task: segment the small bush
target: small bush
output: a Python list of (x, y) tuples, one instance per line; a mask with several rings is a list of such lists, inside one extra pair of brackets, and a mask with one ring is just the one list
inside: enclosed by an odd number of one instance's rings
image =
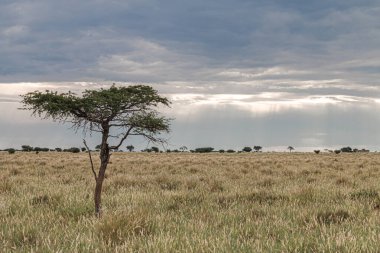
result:
[(251, 152), (252, 150), (252, 148), (250, 147), (244, 147), (242, 150), (242, 151), (247, 152)]
[(9, 154), (13, 154), (17, 151), (13, 148), (9, 148), (8, 150), (7, 148), (7, 150)]
[(213, 151), (215, 149), (211, 147), (203, 147), (201, 148), (196, 148), (195, 151), (197, 153), (209, 153)]

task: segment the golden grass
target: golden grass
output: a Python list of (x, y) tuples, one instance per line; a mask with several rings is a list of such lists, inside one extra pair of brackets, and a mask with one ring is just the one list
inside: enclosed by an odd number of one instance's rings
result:
[(175, 153), (165, 154), (113, 153), (107, 173), (102, 197), (104, 214), (102, 219), (96, 219), (93, 214), (93, 195), (94, 181), (86, 154), (56, 153), (23, 153), (9, 154), (1, 152), (0, 160), (0, 252), (250, 252), (377, 252), (380, 248), (380, 154), (311, 154), (291, 153), (210, 154)]

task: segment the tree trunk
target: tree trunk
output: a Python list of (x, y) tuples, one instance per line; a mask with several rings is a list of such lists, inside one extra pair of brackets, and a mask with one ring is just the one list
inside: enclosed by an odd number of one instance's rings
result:
[(95, 213), (98, 218), (100, 218), (101, 214), (101, 199), (102, 187), (105, 176), (105, 173), (108, 163), (109, 156), (106, 163), (105, 163), (102, 161), (99, 171), (98, 176), (96, 180), (96, 183), (94, 195), (95, 209)]
[(102, 188), (103, 182), (105, 178), (105, 172), (107, 168), (108, 162), (109, 164), (110, 154), (109, 147), (107, 141), (109, 133), (109, 128), (103, 125), (102, 140), (100, 155), (101, 164), (99, 170), (98, 175), (96, 179), (96, 183), (94, 195), (95, 211), (96, 216), (100, 219), (102, 211), (101, 204), (101, 198)]

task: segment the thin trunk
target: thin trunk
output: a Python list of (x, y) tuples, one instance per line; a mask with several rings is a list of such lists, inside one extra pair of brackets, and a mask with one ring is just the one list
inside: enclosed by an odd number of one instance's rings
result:
[(101, 205), (101, 198), (102, 188), (103, 182), (105, 178), (105, 174), (110, 157), (110, 153), (109, 148), (107, 141), (109, 133), (109, 127), (105, 125), (104, 127), (103, 125), (102, 139), (100, 155), (100, 159), (101, 163), (96, 181), (96, 183), (94, 195), (95, 209), (95, 213), (97, 217), (100, 217), (102, 212)]
[(107, 164), (103, 164), (101, 166), (100, 165), (99, 174), (96, 181), (95, 191), (94, 195), (95, 209), (95, 213), (97, 217), (100, 217), (101, 215), (101, 197), (102, 187), (105, 175), (105, 171), (107, 166)]
[(103, 179), (98, 178), (96, 182), (95, 192), (94, 196), (95, 206), (95, 213), (98, 218), (100, 218), (101, 214), (101, 195)]

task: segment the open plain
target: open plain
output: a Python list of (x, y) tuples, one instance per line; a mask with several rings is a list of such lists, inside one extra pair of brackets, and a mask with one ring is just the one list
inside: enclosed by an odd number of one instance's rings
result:
[(54, 152), (38, 153), (17, 152), (13, 155), (1, 151), (0, 156), (0, 252), (377, 252), (380, 248), (380, 154), (374, 153), (365, 154), (353, 153), (349, 154), (279, 153), (203, 154), (181, 153), (113, 153), (111, 159), (103, 192), (103, 216), (98, 220), (94, 215), (93, 199), (94, 181), (87, 154), (58, 153)]

